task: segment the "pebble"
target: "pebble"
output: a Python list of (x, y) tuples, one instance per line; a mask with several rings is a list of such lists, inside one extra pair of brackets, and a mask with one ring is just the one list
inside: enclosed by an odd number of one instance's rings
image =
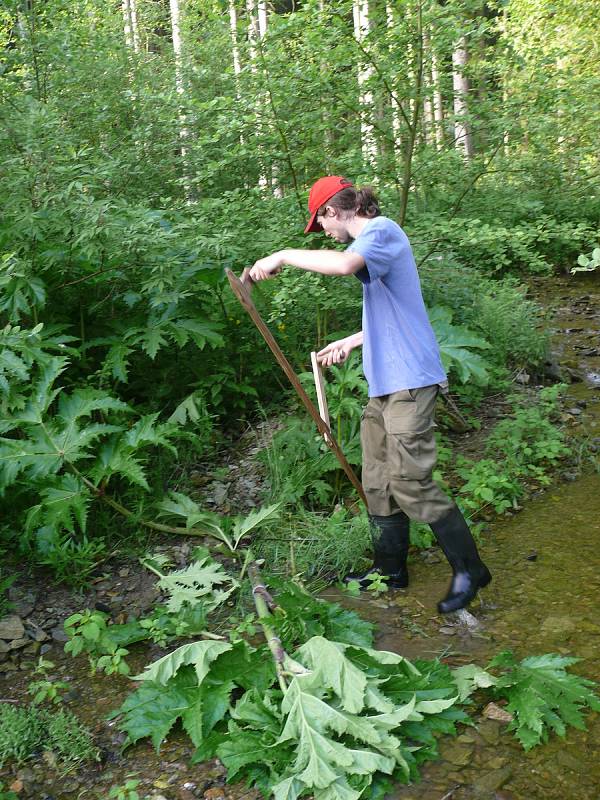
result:
[(207, 800), (220, 800), (226, 796), (223, 789), (219, 787), (213, 787), (208, 789), (204, 792), (203, 797)]
[(445, 635), (450, 636), (456, 635), (457, 632), (455, 627), (443, 626), (439, 628), (439, 632)]

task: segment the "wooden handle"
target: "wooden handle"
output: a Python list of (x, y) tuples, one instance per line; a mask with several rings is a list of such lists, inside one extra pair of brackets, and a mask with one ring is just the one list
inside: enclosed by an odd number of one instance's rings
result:
[[(330, 421), (328, 407), (322, 370), (317, 358), (317, 353), (313, 350), (311, 353), (311, 360), (319, 410), (321, 417), (328, 427), (330, 427)], [(325, 440), (327, 441), (327, 436), (325, 433)]]
[(240, 277), (240, 282), (245, 286), (250, 289), (251, 289), (254, 284), (254, 282), (250, 275), (250, 268), (245, 268), (242, 273)]
[(243, 283), (228, 267), (225, 271), (232, 290), (252, 319), (300, 398), (328, 445), (335, 455), (344, 471), (366, 506), (367, 502), (363, 487), (332, 434), (328, 424), (323, 420), (318, 410), (308, 396), (301, 383), (281, 349), (255, 307), (250, 295), (249, 283)]

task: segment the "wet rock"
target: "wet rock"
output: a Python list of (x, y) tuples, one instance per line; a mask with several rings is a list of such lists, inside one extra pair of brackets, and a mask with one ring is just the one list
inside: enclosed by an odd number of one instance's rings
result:
[(9, 650), (16, 650), (21, 649), (25, 647), (30, 643), (30, 639), (27, 637), (21, 637), (23, 638), (15, 639), (9, 642)]
[(513, 721), (513, 715), (501, 707), (490, 701), (483, 710), (483, 714), (486, 719), (489, 719), (504, 723), (508, 723)]
[(498, 744), (500, 737), (500, 728), (498, 722), (491, 720), (483, 720), (478, 726), (478, 732), (487, 744), (495, 745)]
[(13, 599), (9, 592), (9, 598), (13, 606), (14, 613), (22, 618), (28, 617), (34, 610), (37, 598), (35, 594), (29, 593), (23, 596)]
[(222, 787), (213, 787), (208, 789), (204, 792), (203, 797), (207, 800), (223, 800), (225, 797), (225, 793)]
[(476, 793), (482, 795), (488, 794), (499, 789), (508, 781), (512, 774), (512, 768), (507, 766), (500, 769), (489, 772), (480, 777), (474, 782), (473, 787)]
[(568, 751), (561, 748), (556, 755), (557, 762), (563, 767), (567, 769), (572, 770), (577, 773), (581, 773), (584, 763), (579, 759)]
[(68, 635), (65, 633), (64, 629), (62, 625), (56, 627), (51, 630), (51, 634), (52, 638), (55, 642), (67, 642), (69, 639)]
[(451, 636), (456, 635), (457, 631), (456, 628), (448, 626), (443, 626), (439, 628), (439, 632), (443, 634), (444, 635)]
[(451, 741), (442, 744), (440, 751), (442, 759), (456, 766), (465, 766), (471, 761), (473, 749), (471, 745), (455, 741)]
[(564, 472), (561, 476), (563, 480), (570, 482), (573, 482), (577, 480), (579, 476), (575, 473), (571, 472)]
[(575, 622), (570, 617), (564, 616), (549, 616), (544, 621), (541, 626), (542, 633), (550, 634), (558, 638), (567, 638), (575, 630), (576, 626)]
[(18, 671), (18, 665), (10, 661), (5, 662), (0, 664), (0, 673), (5, 673)]
[(3, 655), (7, 653), (11, 649), (9, 643), (3, 640), (0, 640), (0, 655)]
[(43, 642), (48, 640), (48, 634), (39, 626), (32, 621), (30, 619), (26, 624), (27, 631), (29, 636), (36, 642)]
[(0, 620), (0, 639), (9, 640), (17, 640), (24, 637), (25, 629), (21, 618), (17, 615), (11, 614)]

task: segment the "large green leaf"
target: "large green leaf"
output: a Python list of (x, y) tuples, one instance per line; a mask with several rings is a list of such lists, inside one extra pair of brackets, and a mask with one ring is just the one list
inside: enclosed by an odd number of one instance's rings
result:
[(232, 649), (233, 645), (227, 642), (208, 640), (204, 640), (196, 642), (189, 643), (182, 646), (146, 667), (142, 673), (134, 677), (134, 680), (149, 681), (165, 686), (183, 665), (193, 665), (197, 676), (198, 684), (202, 682), (210, 670), (210, 664), (220, 655), (228, 650)]
[(160, 578), (158, 586), (169, 595), (166, 604), (170, 613), (177, 613), (186, 602), (192, 607), (201, 601), (208, 612), (222, 604), (239, 585), (237, 581), (226, 573), (221, 564), (214, 561), (207, 556), (196, 560), (185, 569), (168, 573)]

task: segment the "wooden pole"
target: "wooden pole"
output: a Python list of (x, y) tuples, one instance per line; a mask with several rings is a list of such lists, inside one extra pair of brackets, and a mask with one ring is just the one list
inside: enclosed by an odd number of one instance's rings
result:
[(308, 396), (301, 383), (281, 349), (257, 310), (250, 296), (250, 289), (251, 281), (248, 268), (244, 270), (240, 279), (229, 269), (224, 270), (234, 293), (257, 327), (309, 413), (326, 442), (337, 458), (342, 468), (364, 503), (367, 507), (367, 499), (361, 484), (334, 437), (329, 426), (322, 418), (318, 410)]

